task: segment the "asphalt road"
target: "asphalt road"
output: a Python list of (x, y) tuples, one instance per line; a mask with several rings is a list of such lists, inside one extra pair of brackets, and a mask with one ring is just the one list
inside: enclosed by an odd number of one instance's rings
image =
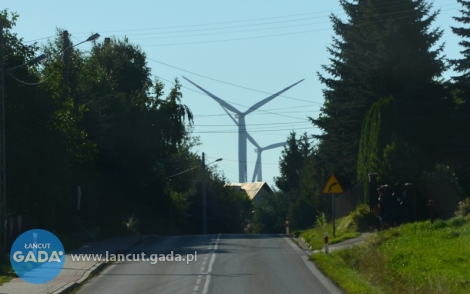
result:
[[(214, 235), (183, 236), (152, 239), (133, 248), (128, 257), (137, 261), (115, 261), (98, 275), (84, 284), (78, 292), (79, 294), (94, 293), (184, 293), (195, 294), (222, 293), (226, 294), (237, 293), (283, 293), (343, 293), (318, 271), (305, 253), (290, 239), (281, 235), (223, 235)], [(155, 262), (155, 253), (161, 259), (152, 265), (152, 260), (142, 261), (142, 252), (145, 259), (152, 258)], [(175, 261), (180, 257), (182, 261)]]

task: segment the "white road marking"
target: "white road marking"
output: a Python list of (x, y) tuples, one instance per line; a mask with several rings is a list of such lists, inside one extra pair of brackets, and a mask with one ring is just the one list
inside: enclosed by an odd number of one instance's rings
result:
[(289, 238), (284, 236), (284, 240), (299, 253), (299, 257), (301, 258), (312, 273), (318, 280), (319, 282), (323, 284), (328, 291), (332, 294), (342, 294), (343, 292), (330, 280), (319, 270), (318, 270), (316, 266), (313, 262), (309, 260), (309, 255), (305, 254), (306, 252), (300, 249), (297, 244), (296, 244)]
[(199, 279), (201, 278), (197, 279), (196, 283), (198, 286), (201, 282), (201, 279)]
[(218, 247), (218, 245), (220, 238), (220, 233), (217, 237), (216, 241), (215, 239), (215, 244), (213, 252), (211, 258), (206, 276), (204, 287), (202, 293), (203, 294), (207, 294), (211, 278), (211, 274), (212, 270), (216, 255), (216, 251)]

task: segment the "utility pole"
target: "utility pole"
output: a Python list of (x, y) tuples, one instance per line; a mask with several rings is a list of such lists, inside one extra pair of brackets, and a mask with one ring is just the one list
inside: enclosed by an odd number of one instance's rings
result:
[(203, 228), (202, 231), (204, 235), (207, 234), (207, 229), (206, 210), (206, 198), (205, 179), (205, 155), (203, 151), (202, 153), (202, 224)]
[(66, 85), (67, 87), (69, 80), (69, 63), (70, 49), (69, 51), (70, 43), (69, 34), (67, 30), (63, 30), (63, 51), (64, 57), (63, 55), (64, 61), (63, 75), (63, 79), (64, 85)]
[(5, 86), (4, 74), (5, 70), (4, 59), (4, 44), (3, 27), (4, 26), (0, 25), (0, 94), (1, 98), (0, 103), (0, 133), (1, 131), (0, 140), (0, 187), (1, 185), (0, 192), (1, 203), (0, 218), (1, 233), (0, 240), (1, 238), (0, 249), (0, 260), (4, 261), (6, 258), (6, 214), (6, 198), (5, 175), (5, 94), (4, 90)]

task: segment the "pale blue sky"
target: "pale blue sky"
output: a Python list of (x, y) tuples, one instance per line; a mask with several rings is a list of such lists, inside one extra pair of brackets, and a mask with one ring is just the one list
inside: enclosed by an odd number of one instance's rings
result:
[[(255, 103), (302, 79), (306, 80), (246, 117), (248, 130), (261, 147), (285, 141), (290, 132), (314, 134), (319, 132), (307, 121), (307, 116), (317, 117), (323, 100), (322, 91), (324, 87), (318, 80), (316, 72), (321, 70), (321, 65), (329, 63), (326, 49), (331, 43), (333, 32), (328, 16), (332, 13), (345, 16), (336, 0), (263, 1), (139, 1), (107, 0), (55, 1), (5, 0), (3, 6), (9, 10), (17, 12), (20, 16), (14, 31), (26, 41), (38, 40), (40, 44), (55, 35), (56, 27), (68, 30), (74, 43), (79, 43), (93, 33), (100, 33), (101, 41), (106, 37), (115, 36), (120, 37), (127, 36), (131, 42), (140, 46), (149, 58), (148, 63), (154, 75), (159, 76), (167, 85), (177, 76), (183, 85), (183, 103), (189, 106), (195, 116), (194, 135), (199, 136), (202, 143), (195, 151), (207, 153), (208, 162), (220, 157), (225, 159), (217, 165), (231, 182), (238, 182), (238, 140), (237, 129), (232, 121), (217, 103), (183, 79), (183, 75), (243, 111)], [(442, 41), (446, 43), (445, 54), (450, 58), (460, 58), (458, 38), (451, 33), (450, 26), (458, 25), (450, 17), (459, 15), (460, 5), (454, 0), (435, 0), (434, 9), (441, 9), (441, 13), (434, 27), (440, 26), (445, 31)], [(279, 175), (278, 164), (282, 148), (263, 152), (263, 180), (272, 185), (274, 177)], [(251, 181), (256, 157), (253, 146), (248, 142), (248, 180)], [(238, 87), (202, 77), (203, 76), (244, 87)], [(86, 51), (91, 47), (86, 42), (79, 47)]]

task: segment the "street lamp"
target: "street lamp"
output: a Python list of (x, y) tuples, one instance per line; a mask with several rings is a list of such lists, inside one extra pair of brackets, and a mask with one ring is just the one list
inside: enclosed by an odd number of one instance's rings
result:
[(70, 45), (69, 34), (67, 30), (63, 30), (63, 54), (64, 60), (63, 77), (65, 85), (68, 85), (68, 80), (69, 80), (68, 76), (69, 70), (69, 58), (70, 50), (68, 49), (71, 49), (83, 43), (93, 41), (99, 38), (101, 36), (97, 33), (96, 33), (92, 35), (85, 40), (79, 43), (72, 46)]
[(181, 172), (168, 177), (167, 178), (167, 179), (182, 174), (200, 167), (201, 166), (203, 167), (202, 174), (202, 230), (203, 234), (207, 234), (207, 228), (206, 209), (206, 199), (205, 178), (205, 167), (213, 163), (218, 162), (223, 160), (222, 158), (216, 159), (217, 160), (211, 162), (206, 165), (205, 162), (205, 154), (203, 151), (202, 156), (202, 164), (197, 166)]
[[(47, 59), (47, 55), (43, 54), (34, 58), (28, 62), (8, 69), (4, 69), (4, 45), (3, 26), (0, 25), (0, 97), (1, 95), (0, 104), (0, 169), (0, 197), (1, 201), (0, 220), (0, 236), (3, 240), (0, 244), (1, 249), (0, 252), (0, 259), (4, 259), (7, 255), (6, 248), (6, 211), (6, 184), (5, 139), (5, 91), (4, 93), (5, 86), (4, 73), (12, 71), (26, 66), (30, 66), (44, 61)], [(84, 41), (85, 42), (94, 40), (98, 38), (100, 34), (94, 34)], [(82, 42), (76, 45), (84, 43)]]

